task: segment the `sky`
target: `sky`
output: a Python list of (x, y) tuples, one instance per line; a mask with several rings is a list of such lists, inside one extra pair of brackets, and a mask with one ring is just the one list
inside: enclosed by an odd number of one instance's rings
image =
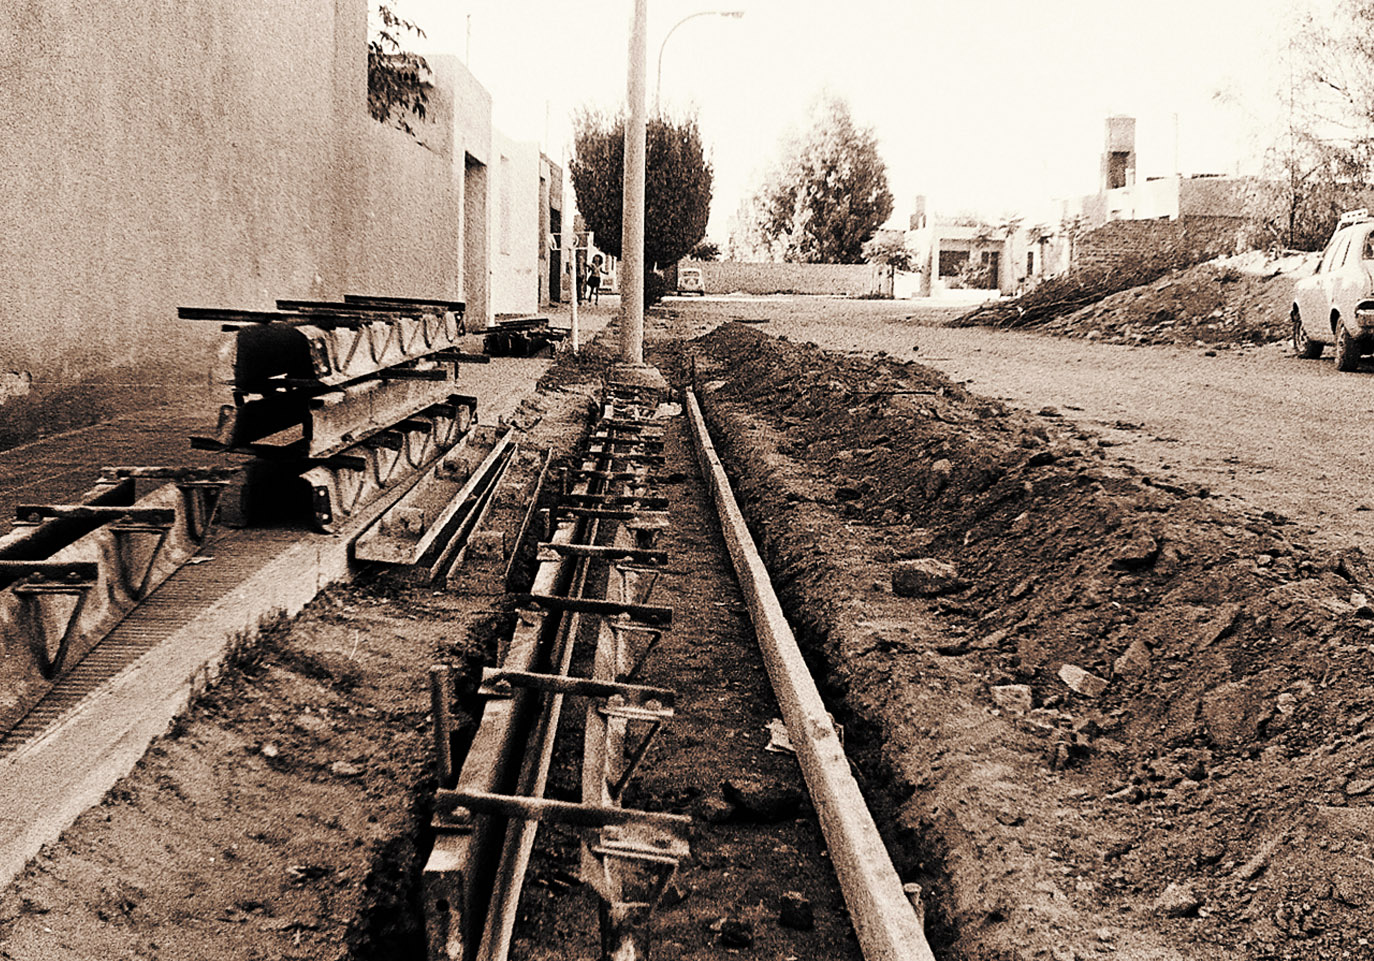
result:
[[(1118, 114), (1137, 117), (1138, 177), (1198, 173), (1254, 173), (1282, 108), (1280, 62), (1295, 0), (1034, 0), (846, 0), (725, 0), (690, 3), (649, 0), (648, 97), (651, 110), (662, 44), (662, 107), (668, 112), (695, 109), (716, 178), (708, 237), (724, 245), (730, 217), (778, 159), (785, 134), (803, 124), (809, 107), (822, 92), (847, 98), (857, 122), (875, 128), (896, 205), (889, 224), (905, 226), (918, 194), (935, 214), (977, 213), (990, 218), (1016, 213), (1035, 221), (1052, 215), (1055, 200), (1096, 192), (1106, 116)], [(631, 0), (583, 0), (579, 4), (529, 0), (391, 0), (395, 11), (419, 23), (427, 34), (418, 51), (454, 53), (492, 94), (495, 124), (510, 137), (537, 142), (564, 167), (571, 151), (571, 115), (581, 105), (614, 109), (625, 101)], [(744, 17), (698, 16), (664, 37), (680, 19), (701, 10), (745, 10)], [(1337, 0), (1307, 0), (1328, 7)]]

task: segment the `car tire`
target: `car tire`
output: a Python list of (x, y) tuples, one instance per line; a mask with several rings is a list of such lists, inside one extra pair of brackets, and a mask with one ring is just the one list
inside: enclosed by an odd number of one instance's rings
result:
[(1311, 339), (1307, 335), (1299, 313), (1296, 308), (1292, 313), (1292, 338), (1295, 355), (1304, 359), (1314, 359), (1320, 357), (1323, 352), (1324, 346), (1321, 342)]
[(1337, 370), (1345, 372), (1355, 371), (1359, 367), (1360, 352), (1358, 344), (1348, 331), (1344, 324), (1338, 321), (1335, 346), (1335, 365)]

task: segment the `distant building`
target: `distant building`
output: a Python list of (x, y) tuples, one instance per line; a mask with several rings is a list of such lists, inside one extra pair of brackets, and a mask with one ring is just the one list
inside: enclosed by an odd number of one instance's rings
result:
[(915, 277), (901, 277), (895, 287), (896, 296), (934, 296), (954, 288), (986, 289), (1008, 294), (1063, 269), (1067, 245), (1057, 229), (1040, 223), (1027, 227), (1020, 217), (994, 222), (973, 216), (932, 216), (927, 210), (927, 198), (918, 195), (905, 237), (906, 247), (913, 253), (916, 266)]
[(1141, 181), (1137, 178), (1135, 118), (1116, 116), (1107, 118), (1098, 192), (1065, 202), (1061, 222), (1073, 235), (1072, 265), (1109, 267), (1131, 257), (1175, 249), (1191, 258), (1231, 252), (1254, 244), (1262, 225), (1279, 213), (1281, 185), (1259, 178), (1207, 174), (1150, 176)]

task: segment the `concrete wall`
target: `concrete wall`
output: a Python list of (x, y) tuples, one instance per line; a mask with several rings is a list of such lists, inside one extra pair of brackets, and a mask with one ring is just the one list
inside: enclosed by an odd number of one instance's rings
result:
[(562, 299), (560, 277), (563, 260), (557, 251), (551, 249), (550, 241), (562, 232), (563, 200), (563, 170), (542, 152), (539, 159), (539, 263), (538, 267), (539, 303), (543, 306)]
[(495, 316), (537, 313), (540, 304), (539, 243), (541, 229), (540, 190), (540, 153), (537, 143), (512, 141), (498, 131), (493, 134), (493, 152), (495, 156), (492, 262), (492, 303)]
[(348, 255), (337, 228), (339, 192), (355, 188), (360, 177), (338, 132), (356, 127), (339, 95), (365, 89), (365, 60), (353, 65), (336, 56), (336, 38), (366, 43), (361, 6), (356, 30), (331, 2), (256, 0), (188, 3), (171, 0), (93, 4), (66, 0), (17, 0), (1, 13), (0, 102), (5, 128), (0, 157), (0, 250), (0, 367), (33, 371), (37, 384), (71, 381), (100, 368), (142, 366), (146, 359), (203, 373), (212, 330), (175, 320), (177, 304), (229, 303), (268, 307), (273, 296), (314, 296), (338, 284)]
[(206, 379), (218, 326), (177, 320), (179, 304), (269, 308), (277, 297), (330, 298), (355, 291), (466, 299), (479, 323), (490, 317), (489, 191), (484, 188), (491, 155), (491, 98), (460, 64), (435, 62), (436, 93), (423, 134), (429, 149), (371, 120), (366, 113), (366, 0), (122, 0), (116, 4), (66, 0), (11, 0), (0, 13), (0, 109), (5, 130), (0, 143), (0, 370), (33, 376), (29, 396), (0, 403), (0, 444), (44, 424), (50, 429), (69, 425), (44, 414), (61, 406), (82, 421), (155, 402), (179, 386), (124, 388), (116, 384), (177, 384)]
[(880, 281), (873, 267), (867, 264), (846, 265), (832, 264), (710, 262), (685, 261), (678, 266), (700, 267), (703, 271), (704, 289), (709, 294), (747, 293), (752, 294), (791, 293), (848, 296), (861, 296), (876, 292)]

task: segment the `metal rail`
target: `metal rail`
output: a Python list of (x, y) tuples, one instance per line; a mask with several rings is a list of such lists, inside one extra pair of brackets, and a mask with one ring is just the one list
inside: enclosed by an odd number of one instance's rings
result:
[(919, 919), (895, 869), (852, 772), (840, 739), (785, 617), (713, 445), (694, 392), (688, 391), (685, 404), (702, 470), (720, 516), (726, 544), (754, 624), (760, 650), (809, 791), (864, 957), (873, 961), (935, 961)]
[[(636, 518), (571, 511), (562, 513), (553, 536), (540, 546), (535, 581), (521, 603), (513, 636), (486, 677), (481, 722), (460, 768), (451, 751), (452, 670), (440, 665), (433, 673), (440, 792), (436, 796), (436, 843), (424, 873), (426, 919), (430, 959), (500, 961), (507, 956), (524, 875), (540, 822), (555, 821), (575, 827), (583, 837), (583, 873), (606, 903), (603, 945), (625, 944), (633, 951), (647, 945), (649, 912), (687, 850), (685, 817), (622, 809), (618, 801), (658, 728), (672, 713), (673, 692), (631, 682), (672, 612), (646, 604), (655, 573), (618, 563), (627, 558), (642, 564), (662, 563), (666, 556), (652, 544), (667, 517), (657, 517), (646, 533), (626, 526)], [(556, 802), (542, 797), (565, 696), (589, 699), (587, 750), (594, 773), (580, 803)], [(582, 461), (583, 475), (570, 493), (581, 499), (644, 495), (651, 482), (647, 464), (613, 480), (604, 476), (608, 459), (619, 454), (602, 438), (594, 440)], [(603, 645), (615, 652), (616, 668), (585, 679), (568, 674), (586, 620), (595, 623), (600, 663)], [(655, 406), (616, 404), (612, 395), (603, 411), (609, 417), (647, 420)], [(606, 580), (611, 592), (588, 597), (587, 588)]]
[[(10, 731), (48, 693), (67, 668), (93, 649), (130, 611), (199, 550), (207, 538), (231, 474), (222, 469), (140, 468), (106, 468), (100, 483), (74, 504), (18, 506), (16, 528), (0, 539), (0, 636), (9, 641), (0, 662), (0, 732)], [(169, 481), (138, 497), (138, 482)]]

